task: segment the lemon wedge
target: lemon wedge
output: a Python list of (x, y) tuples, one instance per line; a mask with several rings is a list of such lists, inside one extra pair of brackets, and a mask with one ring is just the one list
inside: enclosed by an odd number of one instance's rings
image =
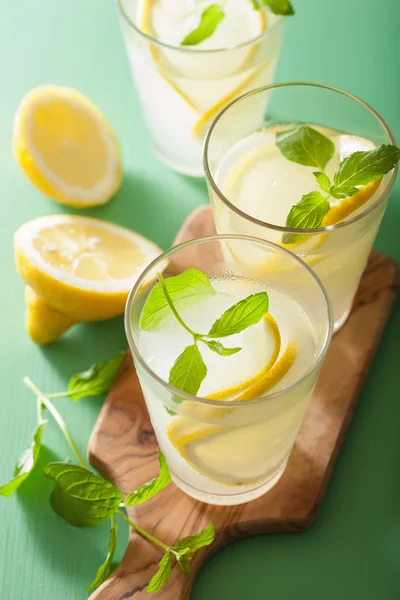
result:
[[(21, 277), (34, 291), (40, 301), (69, 318), (69, 322), (94, 321), (111, 318), (123, 313), (129, 291), (144, 268), (161, 253), (160, 248), (142, 236), (121, 226), (97, 219), (78, 216), (55, 215), (39, 218), (24, 224), (14, 235), (14, 243), (17, 268)], [(29, 311), (28, 331), (33, 332), (40, 313), (43, 317), (44, 307), (28, 292), (27, 302)], [(51, 331), (43, 333), (44, 338), (51, 337)], [(60, 332), (63, 327), (59, 319), (58, 325)], [(38, 334), (34, 333), (32, 337), (39, 339)]]
[(30, 286), (25, 286), (25, 301), (26, 305), (25, 320), (26, 329), (29, 335), (34, 342), (41, 345), (52, 343), (77, 322), (72, 318), (53, 308), (43, 301), (38, 296)]
[(49, 85), (44, 85), (31, 90), (22, 100), (15, 116), (13, 130), (13, 151), (17, 161), (31, 182), (42, 192), (60, 203), (79, 208), (94, 206), (106, 203), (115, 193), (121, 184), (121, 169), (119, 148), (115, 135), (99, 109), (88, 99), (74, 89)]

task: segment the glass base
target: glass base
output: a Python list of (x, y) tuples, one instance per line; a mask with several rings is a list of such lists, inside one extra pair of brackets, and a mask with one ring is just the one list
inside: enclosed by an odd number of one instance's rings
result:
[(204, 178), (205, 175), (202, 163), (200, 164), (198, 168), (194, 168), (177, 163), (171, 160), (162, 153), (152, 144), (151, 148), (154, 154), (158, 160), (170, 169), (174, 171), (182, 174), (187, 176), (196, 177), (200, 177)]
[(217, 495), (204, 492), (193, 487), (184, 482), (171, 471), (171, 477), (175, 484), (185, 493), (195, 499), (208, 504), (226, 506), (237, 505), (246, 503), (256, 499), (267, 493), (273, 487), (274, 487), (281, 477), (286, 467), (286, 461), (283, 466), (269, 479), (261, 484), (256, 486), (249, 486), (251, 489), (246, 488), (246, 491), (233, 491), (238, 488), (232, 487), (232, 493), (230, 494), (223, 494)]
[(334, 323), (333, 334), (335, 334), (345, 323), (350, 315), (351, 309), (349, 309)]

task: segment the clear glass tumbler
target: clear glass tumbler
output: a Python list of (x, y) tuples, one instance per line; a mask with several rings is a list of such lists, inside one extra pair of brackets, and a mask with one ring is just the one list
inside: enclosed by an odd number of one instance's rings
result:
[[(211, 504), (232, 505), (250, 501), (266, 493), (280, 479), (286, 465), (332, 335), (333, 322), (330, 304), (324, 289), (312, 270), (292, 253), (271, 243), (243, 236), (228, 236), (223, 235), (197, 239), (174, 247), (157, 258), (143, 273), (131, 291), (126, 307), (125, 324), (128, 340), (146, 403), (159, 445), (166, 458), (174, 483), (190, 496)], [(269, 299), (269, 310), (259, 322), (236, 334), (219, 340), (224, 346), (237, 349), (234, 354), (224, 357), (199, 341), (197, 345), (206, 366), (207, 373), (195, 395), (184, 392), (168, 383), (170, 371), (180, 353), (194, 341), (167, 305), (158, 304), (157, 320), (161, 315), (164, 319), (148, 329), (143, 324), (143, 308), (161, 272), (168, 288), (169, 278), (182, 274), (189, 269), (198, 269), (209, 278), (213, 291), (204, 294), (188, 285), (181, 297), (175, 296), (175, 308), (186, 324), (196, 332), (206, 332), (225, 310), (252, 294), (267, 292)], [(234, 256), (257, 253), (258, 261), (238, 262)], [(267, 266), (277, 260), (285, 269), (281, 272), (271, 273)], [(291, 277), (294, 268), (297, 277)]]
[[(385, 175), (373, 195), (345, 219), (325, 227), (302, 229), (308, 242), (299, 244), (284, 244), (283, 234), (300, 232), (285, 226), (285, 216), (289, 211), (282, 212), (282, 205), (287, 201), (292, 205), (299, 202), (305, 191), (319, 190), (312, 173), (321, 169), (298, 165), (286, 160), (288, 172), (277, 175), (277, 162), (272, 166), (268, 181), (268, 191), (262, 191), (262, 179), (258, 189), (251, 189), (244, 178), (241, 196), (233, 192), (229, 182), (232, 172), (237, 178), (242, 163), (261, 149), (270, 131), (268, 144), (276, 145), (274, 131), (285, 130), (300, 124), (308, 124), (336, 140), (341, 139), (347, 154), (359, 149), (360, 144), (370, 149), (381, 144), (395, 144), (394, 139), (386, 124), (373, 108), (349, 93), (324, 85), (294, 82), (275, 84), (249, 92), (234, 101), (219, 114), (208, 131), (204, 148), (204, 165), (217, 232), (222, 234), (244, 234), (268, 240), (285, 246), (304, 260), (317, 274), (328, 292), (333, 308), (336, 331), (346, 320), (387, 204), (388, 197), (397, 173), (397, 167)], [(254, 102), (265, 107), (258, 114), (258, 123), (249, 127), (243, 115), (252, 114)], [(304, 179), (291, 183), (289, 169), (303, 177), (305, 169), (313, 187), (304, 189)], [(280, 199), (274, 203), (276, 191), (275, 186), (283, 186)], [(237, 123), (233, 130), (228, 125), (233, 121)], [(268, 162), (267, 166), (261, 176), (267, 176)], [(248, 255), (236, 259), (250, 260)], [(274, 268), (280, 270), (277, 263)]]
[[(203, 176), (202, 159), (202, 148), (205, 132), (217, 113), (234, 98), (249, 90), (272, 82), (282, 38), (284, 17), (277, 16), (264, 8), (259, 9), (264, 22), (264, 29), (260, 35), (236, 46), (218, 49), (201, 49), (196, 46), (173, 46), (162, 42), (153, 37), (143, 9), (143, 0), (118, 0), (128, 58), (154, 151), (157, 157), (170, 168), (187, 175)], [(262, 102), (255, 102), (252, 109), (253, 113), (241, 115), (250, 127), (257, 124), (257, 115), (262, 116), (264, 107)], [(233, 121), (230, 126), (236, 126)]]

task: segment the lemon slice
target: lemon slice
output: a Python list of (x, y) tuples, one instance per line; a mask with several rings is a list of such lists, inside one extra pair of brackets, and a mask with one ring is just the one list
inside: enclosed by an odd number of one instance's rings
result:
[(207, 396), (208, 399), (219, 400), (228, 398), (232, 396), (235, 396), (240, 392), (254, 385), (259, 381), (263, 379), (266, 374), (268, 373), (275, 363), (279, 355), (281, 348), (281, 337), (279, 328), (273, 316), (269, 312), (264, 316), (264, 320), (267, 326), (270, 330), (274, 339), (274, 348), (270, 358), (267, 364), (258, 374), (244, 382), (235, 386)]
[(44, 85), (30, 91), (22, 100), (15, 116), (13, 131), (13, 149), (16, 159), (32, 183), (45, 194), (60, 203), (79, 208), (103, 204), (110, 200), (120, 186), (121, 178), (120, 154), (115, 134), (97, 107), (84, 96), (71, 88)]
[(161, 251), (156, 245), (140, 235), (123, 227), (97, 219), (78, 216), (56, 215), (39, 218), (24, 224), (14, 235), (14, 243), (17, 268), (21, 277), (36, 293), (40, 299), (51, 307), (77, 321), (93, 321), (107, 319), (123, 313), (128, 294), (132, 286), (142, 271)]

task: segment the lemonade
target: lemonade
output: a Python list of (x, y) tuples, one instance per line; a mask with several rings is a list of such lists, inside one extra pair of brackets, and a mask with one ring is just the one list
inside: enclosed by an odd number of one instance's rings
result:
[[(171, 250), (167, 255), (183, 254), (193, 259), (192, 246), (200, 245), (203, 256), (215, 256), (212, 267), (207, 268), (209, 285), (207, 293), (194, 295), (189, 291), (196, 288), (189, 284), (182, 298), (175, 299), (179, 318), (166, 306), (161, 307), (159, 295), (157, 302), (156, 323), (143, 317), (154, 292), (156, 267), (150, 266), (133, 291), (127, 305), (126, 322), (127, 332), (145, 399), (160, 448), (165, 455), (173, 479), (182, 490), (200, 500), (216, 504), (238, 504), (257, 498), (269, 490), (281, 477), (303, 418), (330, 335), (330, 317), (325, 295), (312, 275), (302, 264), (283, 250), (244, 238), (225, 239), (221, 236), (201, 239)], [(222, 343), (224, 348), (222, 355), (198, 339), (197, 345), (202, 358), (195, 368), (188, 362), (175, 384), (185, 378), (194, 379), (201, 374), (197, 391), (190, 394), (172, 386), (171, 377), (180, 357), (193, 343), (191, 330), (204, 333), (212, 331), (221, 316), (229, 314), (237, 307), (257, 297), (268, 297), (268, 308), (260, 319), (237, 333), (212, 337), (212, 342)], [(295, 286), (279, 285), (280, 277), (261, 278), (251, 269), (239, 269), (228, 256), (231, 248), (264, 252), (266, 260), (280, 256), (286, 265), (299, 266), (302, 276), (298, 293)], [(170, 280), (164, 272), (166, 282), (171, 290), (178, 279), (174, 274)], [(160, 257), (157, 262), (165, 265), (166, 257)]]
[[(213, 1), (175, 0), (119, 0), (124, 34), (130, 65), (156, 155), (171, 168), (186, 174), (197, 176), (202, 176), (202, 145), (205, 133), (213, 118), (229, 102), (243, 92), (271, 82), (273, 77), (282, 37), (284, 18), (275, 14), (263, 5), (256, 9), (252, 0), (225, 0), (220, 6), (221, 20), (209, 36), (198, 43), (186, 45), (185, 40), (198, 26), (204, 12), (216, 6)], [(254, 115), (241, 115), (252, 125), (256, 116), (262, 113), (265, 107), (260, 101), (253, 106)]]
[[(219, 130), (225, 131), (229, 110), (236, 114), (242, 109), (251, 111), (255, 95), (264, 98), (264, 102), (271, 101), (272, 88), (258, 91), (227, 109), (215, 123), (210, 131), (206, 148), (207, 174), (217, 233), (237, 233), (263, 238), (283, 246), (300, 256), (317, 273), (328, 292), (333, 307), (336, 330), (344, 323), (349, 313), (361, 275), (365, 267), (386, 205), (385, 200), (394, 178), (393, 167), (398, 159), (398, 148), (381, 145), (386, 141), (383, 135), (367, 137), (353, 132), (322, 126), (313, 122), (286, 121), (272, 112), (262, 119), (262, 126), (250, 132), (245, 124), (242, 129), (244, 135), (239, 136), (232, 134), (230, 143), (221, 148)], [(346, 158), (362, 156), (367, 157), (382, 151), (392, 152), (394, 157), (387, 169), (372, 175), (366, 184), (357, 184), (344, 193), (329, 192)], [(266, 271), (275, 271), (296, 281), (297, 269), (287, 271), (276, 261), (263, 264)], [(302, 140), (301, 136), (309, 135), (313, 142), (307, 141), (308, 149), (298, 143), (294, 149), (281, 141), (296, 136)], [(248, 262), (260, 260), (259, 253), (246, 253), (235, 256), (237, 260)], [(299, 208), (301, 201), (314, 205), (309, 211)], [(322, 143), (326, 151), (319, 165), (318, 153)], [(278, 95), (286, 88), (277, 86)], [(321, 206), (324, 213), (318, 214)]]

